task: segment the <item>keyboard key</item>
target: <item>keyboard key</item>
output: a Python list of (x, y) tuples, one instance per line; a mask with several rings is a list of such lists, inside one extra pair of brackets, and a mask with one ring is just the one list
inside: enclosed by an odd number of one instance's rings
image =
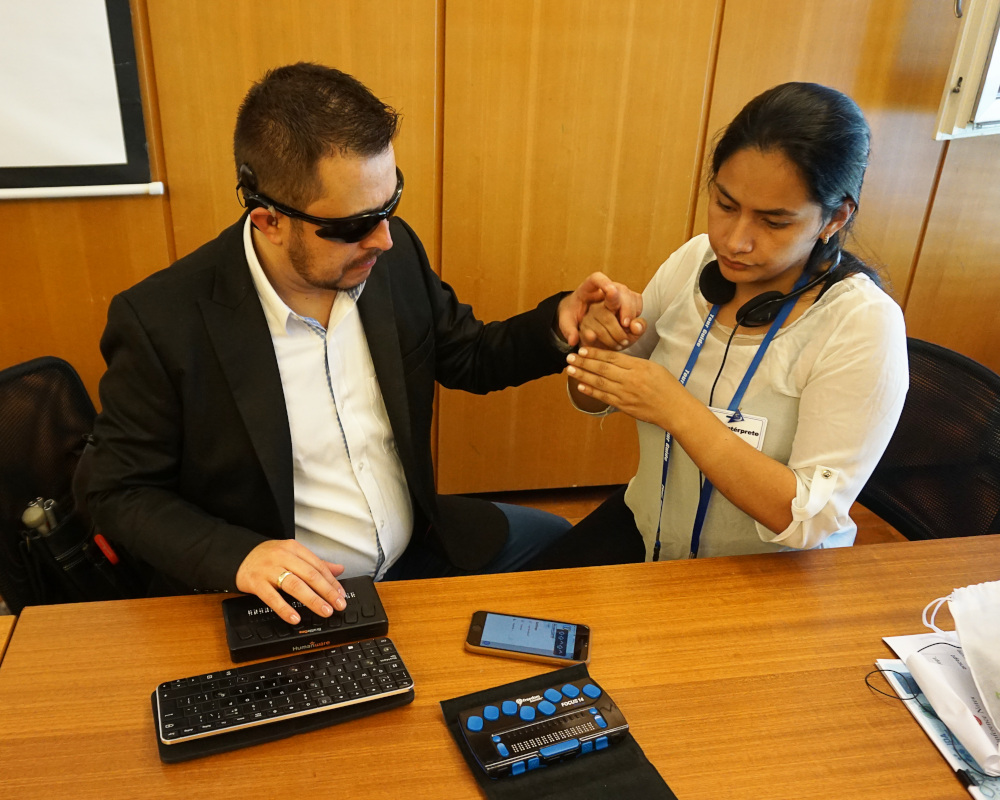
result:
[(580, 741), (574, 738), (551, 745), (539, 748), (538, 752), (542, 758), (549, 759), (554, 759), (566, 754), (574, 752), (580, 748)]

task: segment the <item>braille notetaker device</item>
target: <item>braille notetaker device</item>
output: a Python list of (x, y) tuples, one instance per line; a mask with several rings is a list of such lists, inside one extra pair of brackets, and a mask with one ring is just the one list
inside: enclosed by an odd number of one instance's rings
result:
[(230, 655), (233, 662), (285, 655), (385, 635), (388, 630), (388, 620), (371, 576), (360, 576), (339, 581), (345, 592), (346, 608), (326, 618), (318, 616), (300, 602), (285, 595), (286, 600), (299, 612), (301, 620), (297, 626), (286, 623), (255, 595), (247, 595), (223, 600), (222, 606)]
[(605, 749), (625, 737), (629, 727), (624, 717), (607, 693), (587, 678), (547, 688), (542, 692), (523, 697), (511, 697), (500, 702), (466, 710), (459, 714), (459, 725), (470, 750), (486, 774), (492, 778), (514, 777), (559, 761), (580, 757)]

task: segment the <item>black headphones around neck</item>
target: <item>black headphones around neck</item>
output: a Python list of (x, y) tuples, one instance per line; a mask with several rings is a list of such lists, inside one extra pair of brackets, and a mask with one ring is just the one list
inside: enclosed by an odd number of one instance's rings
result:
[[(799, 288), (787, 294), (777, 291), (764, 292), (745, 303), (736, 312), (736, 325), (750, 328), (768, 325), (775, 319), (786, 300), (800, 296), (825, 280), (840, 263), (839, 252), (833, 266)], [(713, 260), (704, 267), (699, 278), (699, 289), (707, 301), (712, 305), (728, 303), (735, 296), (736, 284), (723, 277), (717, 260)]]

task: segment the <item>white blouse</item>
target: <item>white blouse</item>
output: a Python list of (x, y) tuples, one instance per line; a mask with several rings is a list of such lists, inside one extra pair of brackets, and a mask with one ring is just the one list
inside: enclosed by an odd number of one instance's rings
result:
[[(905, 329), (901, 308), (865, 275), (855, 274), (835, 284), (797, 319), (775, 335), (739, 407), (743, 413), (767, 418), (763, 453), (793, 469), (797, 486), (790, 527), (776, 534), (750, 517), (714, 490), (705, 521), (698, 556), (715, 556), (852, 545), (857, 531), (848, 511), (879, 460), (898, 422), (909, 381)], [(643, 293), (643, 318), (650, 324), (645, 335), (626, 352), (664, 365), (675, 377), (681, 374), (710, 308), (696, 286), (702, 267), (715, 258), (705, 234), (688, 241), (661, 266)], [(700, 490), (700, 471), (677, 442), (672, 444), (661, 525), (661, 559), (687, 558)], [(655, 539), (665, 431), (649, 423), (637, 422), (640, 450), (639, 467), (624, 496), (646, 543), (647, 559), (651, 558)], [(734, 337), (711, 404), (720, 409), (728, 406), (763, 338), (763, 334), (743, 334), (744, 328)], [(687, 389), (706, 405), (732, 329), (715, 322), (687, 384)]]

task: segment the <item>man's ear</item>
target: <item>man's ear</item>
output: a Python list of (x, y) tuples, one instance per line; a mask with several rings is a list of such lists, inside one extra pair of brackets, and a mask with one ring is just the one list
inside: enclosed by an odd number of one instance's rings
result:
[(278, 226), (278, 215), (267, 208), (257, 207), (250, 211), (249, 215), (252, 223), (272, 244), (277, 245), (281, 244), (284, 231)]

